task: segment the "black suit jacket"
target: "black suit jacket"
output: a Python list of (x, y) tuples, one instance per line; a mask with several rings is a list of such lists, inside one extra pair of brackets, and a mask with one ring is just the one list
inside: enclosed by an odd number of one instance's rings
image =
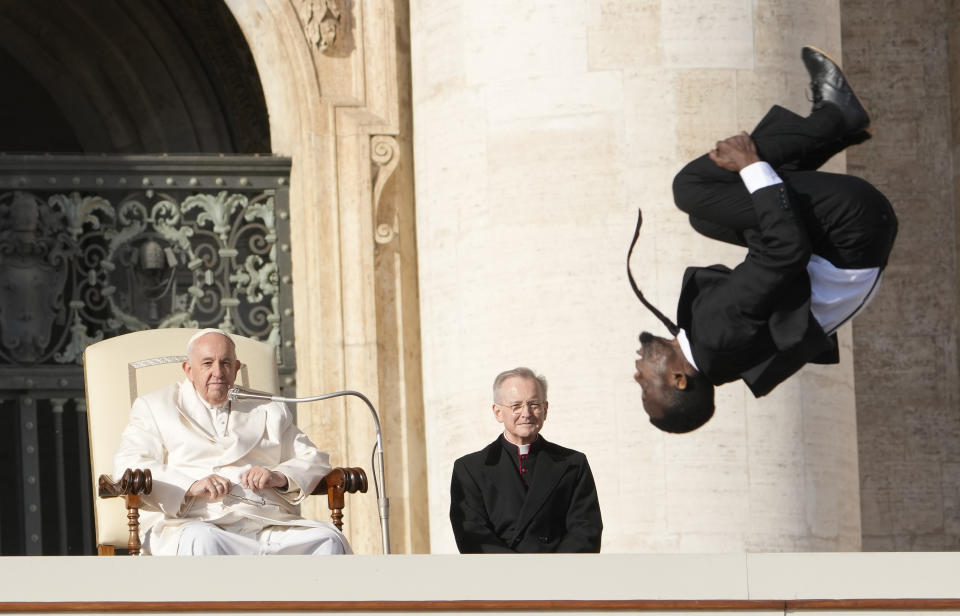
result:
[(742, 378), (756, 397), (765, 395), (808, 362), (836, 363), (838, 359), (836, 338), (825, 334), (810, 312), (810, 281), (805, 269), (811, 253), (810, 241), (805, 227), (792, 205), (786, 184), (778, 184), (758, 190), (751, 196), (759, 221), (758, 231), (749, 237), (747, 258), (733, 270), (721, 265), (704, 268), (688, 268), (685, 274), (678, 307), (678, 325), (686, 331), (698, 370), (716, 385)]
[(677, 206), (689, 215), (692, 226), (708, 237), (743, 246), (748, 250), (745, 261), (732, 270), (721, 265), (686, 270), (678, 308), (678, 323), (687, 333), (697, 367), (715, 385), (742, 378), (757, 397), (766, 394), (808, 362), (831, 363), (838, 361), (836, 339), (825, 334), (810, 312), (810, 282), (806, 269), (811, 254), (816, 254), (839, 268), (884, 267), (897, 233), (897, 219), (889, 202), (876, 188), (858, 177), (817, 171), (819, 165), (849, 145), (862, 141), (862, 136), (843, 135), (842, 113), (833, 105), (824, 105), (805, 118), (775, 105), (751, 134), (760, 159), (767, 161), (784, 181), (749, 194), (739, 175), (721, 168), (706, 154), (692, 161), (675, 177), (673, 189)]
[(594, 479), (584, 454), (546, 441), (540, 435), (529, 489), (524, 488), (515, 459), (503, 447), (501, 437), (480, 451), (469, 454), (456, 460), (452, 473), (450, 519), (460, 553), (519, 552), (524, 553), (547, 552), (600, 552), (602, 523)]

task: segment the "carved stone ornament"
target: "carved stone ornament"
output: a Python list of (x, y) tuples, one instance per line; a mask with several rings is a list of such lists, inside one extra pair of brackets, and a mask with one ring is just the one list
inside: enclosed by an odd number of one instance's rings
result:
[(3, 352), (11, 355), (20, 363), (33, 363), (41, 360), (51, 341), (55, 324), (64, 325), (66, 316), (64, 309), (64, 287), (67, 279), (69, 263), (79, 251), (74, 241), (74, 229), (99, 206), (89, 202), (72, 210), (62, 217), (51, 207), (29, 193), (16, 191), (7, 195), (6, 203), (0, 203), (0, 258), (0, 341)]
[(300, 12), (305, 33), (308, 39), (319, 51), (323, 52), (332, 49), (338, 38), (341, 26), (341, 9), (339, 4), (340, 0), (302, 0)]
[(373, 198), (376, 226), (374, 239), (379, 244), (386, 244), (393, 240), (398, 228), (398, 211), (394, 200), (383, 198), (384, 187), (397, 167), (399, 160), (399, 144), (393, 136), (378, 135), (371, 138), (371, 159), (373, 163), (373, 175), (374, 179)]

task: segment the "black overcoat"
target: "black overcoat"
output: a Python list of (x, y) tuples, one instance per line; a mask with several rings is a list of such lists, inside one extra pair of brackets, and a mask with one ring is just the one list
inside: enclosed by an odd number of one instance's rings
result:
[(502, 436), (482, 450), (464, 456), (455, 461), (452, 475), (450, 517), (457, 545), (461, 553), (518, 552), (599, 552), (601, 544), (602, 522), (596, 487), (590, 467), (584, 454), (547, 441), (541, 435), (535, 450), (536, 457), (529, 489), (524, 488), (515, 459), (503, 447)]

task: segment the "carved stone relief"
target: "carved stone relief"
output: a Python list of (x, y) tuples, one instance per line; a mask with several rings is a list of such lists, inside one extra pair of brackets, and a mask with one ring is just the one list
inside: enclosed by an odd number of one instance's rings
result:
[(321, 52), (332, 51), (335, 44), (340, 36), (341, 24), (341, 8), (338, 0), (302, 0), (300, 7), (300, 15), (305, 33), (309, 41)]
[[(71, 237), (73, 222), (65, 217), (60, 217), (54, 209), (31, 194), (17, 191), (0, 197), (0, 241), (0, 335), (0, 357), (14, 359), (19, 363), (33, 363), (42, 360), (54, 334), (54, 324), (65, 324), (64, 290), (69, 264), (78, 251)], [(76, 216), (84, 216), (78, 212), (70, 212)]]

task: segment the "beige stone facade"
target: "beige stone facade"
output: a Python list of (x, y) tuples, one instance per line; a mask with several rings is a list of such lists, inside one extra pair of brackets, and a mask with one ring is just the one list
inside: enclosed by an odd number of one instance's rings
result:
[[(898, 47), (908, 58), (872, 54), (887, 31), (876, 25), (872, 3), (556, 2), (527, 5), (414, 0), (407, 6), (351, 3), (348, 53), (327, 55), (291, 36), (297, 4), (230, 2), (254, 49), (270, 108), (274, 150), (294, 155), (293, 184), (304, 199), (296, 247), (299, 383), (302, 392), (348, 386), (377, 392), (386, 421), (396, 551), (453, 551), (447, 520), (449, 469), (455, 457), (479, 448), (498, 433), (489, 408), (489, 383), (496, 372), (516, 364), (530, 364), (551, 379), (552, 412), (544, 435), (588, 454), (596, 473), (606, 522), (605, 551), (827, 550), (949, 548), (956, 542), (956, 459), (948, 435), (956, 433), (956, 273), (933, 285), (931, 273), (956, 258), (956, 224), (922, 226), (905, 216), (902, 203), (922, 181), (931, 216), (953, 219), (952, 168), (933, 165), (926, 183), (896, 153), (897, 138), (919, 133), (938, 162), (949, 160), (950, 92), (931, 78), (933, 110), (903, 123), (910, 96), (889, 97), (882, 67), (906, 68), (923, 55), (928, 72), (949, 75), (948, 28), (953, 8), (937, 2), (918, 14), (896, 4), (884, 5), (881, 23), (898, 24), (908, 12), (925, 31), (922, 48)], [(812, 42), (841, 57), (873, 110), (878, 137), (850, 154), (851, 171), (864, 174), (891, 195), (902, 221), (900, 240), (883, 290), (868, 313), (841, 333), (844, 361), (839, 367), (810, 369), (758, 402), (738, 384), (719, 389), (717, 419), (691, 437), (664, 437), (646, 424), (630, 374), (636, 332), (657, 325), (633, 300), (623, 275), (623, 259), (636, 206), (643, 207), (647, 223), (634, 265), (650, 297), (671, 313), (680, 274), (687, 263), (736, 262), (741, 253), (696, 236), (670, 202), (669, 179), (682, 163), (726, 134), (749, 128), (773, 102), (804, 111), (806, 79), (797, 50)], [(302, 423), (334, 453), (353, 458), (368, 440), (369, 426), (358, 411), (313, 411)], [(939, 342), (932, 362), (916, 338), (902, 339), (904, 311), (920, 302), (929, 318), (912, 322)], [(903, 394), (912, 376), (938, 382), (934, 397)], [(362, 529), (374, 513), (369, 504), (358, 504), (349, 523)], [(377, 534), (353, 531), (360, 550), (375, 550)], [(924, 256), (931, 243), (940, 247), (934, 262)], [(912, 301), (911, 284), (928, 290)], [(309, 263), (333, 264), (317, 272)], [(842, 156), (830, 168), (844, 169)]]
[[(956, 137), (960, 107), (957, 5), (950, 0), (910, 3), (861, 0), (491, 0), (223, 0), (249, 46), (265, 102), (271, 152), (290, 157), (290, 230), (298, 394), (352, 389), (367, 393), (379, 410), (384, 432), (393, 552), (455, 552), (448, 521), (450, 471), (455, 458), (488, 444), (500, 432), (490, 410), (492, 378), (501, 370), (526, 364), (549, 378), (551, 407), (545, 437), (588, 454), (597, 482), (605, 523), (604, 552), (677, 552), (935, 550), (960, 547), (960, 375), (958, 371), (958, 246)], [(807, 369), (759, 401), (738, 383), (718, 388), (717, 417), (691, 436), (664, 436), (647, 423), (631, 374), (639, 330), (663, 331), (635, 299), (626, 281), (625, 258), (638, 207), (646, 220), (632, 267), (649, 298), (672, 316), (682, 272), (688, 264), (737, 263), (743, 251), (699, 237), (672, 203), (670, 182), (679, 167), (723, 137), (751, 128), (772, 103), (805, 112), (807, 79), (798, 54), (803, 44), (815, 44), (839, 58), (873, 115), (875, 139), (830, 162), (829, 169), (864, 175), (889, 196), (900, 218), (900, 235), (880, 292), (867, 312), (841, 331), (841, 365)], [(72, 63), (69, 36), (42, 45), (44, 24), (57, 33), (80, 21), (92, 31), (137, 32), (121, 9), (109, 13), (67, 2), (49, 16), (12, 0), (0, 25), (4, 52), (61, 100), (71, 100), (78, 145), (84, 152), (222, 152), (232, 127), (249, 119), (245, 104), (230, 110), (232, 124), (211, 112), (218, 103), (173, 44), (157, 47), (165, 65), (183, 99), (161, 96), (175, 89), (122, 69), (123, 39), (95, 58), (109, 78)], [(339, 400), (299, 408), (299, 423), (338, 465), (369, 465), (374, 426), (361, 402)], [(348, 497), (346, 529), (357, 553), (379, 553), (381, 545), (372, 481), (369, 495)], [(194, 26), (203, 22), (193, 2), (167, 0), (133, 15), (148, 20), (190, 11)], [(325, 503), (314, 502), (306, 513), (326, 517)]]
[(861, 547), (852, 364), (805, 373), (758, 402), (739, 383), (718, 390), (718, 415), (706, 428), (684, 437), (662, 435), (648, 424), (640, 406), (640, 390), (630, 378), (637, 333), (658, 326), (634, 299), (624, 277), (624, 259), (638, 205), (647, 220), (634, 266), (651, 300), (673, 312), (682, 271), (688, 264), (737, 263), (743, 252), (698, 237), (671, 202), (671, 176), (688, 160), (706, 151), (716, 140), (753, 126), (770, 104), (779, 103), (804, 111), (807, 78), (799, 59), (800, 41), (813, 40), (830, 49), (840, 48), (839, 7), (834, 3), (705, 3), (611, 2), (547, 3), (516, 13), (504, 4), (420, 0), (412, 3), (417, 201), (432, 550), (452, 551), (445, 491), (453, 458), (486, 445), (498, 432), (490, 413), (489, 382), (498, 371), (523, 363), (543, 372), (552, 383), (546, 437), (585, 452), (594, 468), (605, 522), (604, 551), (856, 550)]

